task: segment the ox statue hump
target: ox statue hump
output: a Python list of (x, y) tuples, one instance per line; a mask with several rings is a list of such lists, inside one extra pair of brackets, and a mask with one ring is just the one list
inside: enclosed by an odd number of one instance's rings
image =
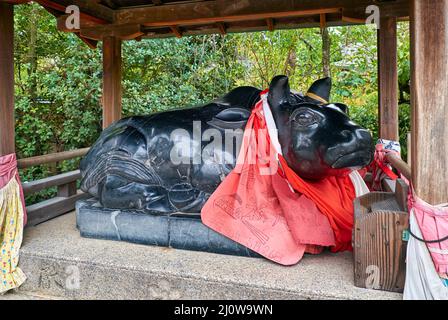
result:
[[(199, 213), (205, 202), (234, 167), (243, 135), (243, 131), (253, 107), (260, 98), (260, 90), (253, 87), (238, 87), (222, 97), (204, 106), (158, 113), (145, 116), (133, 116), (118, 121), (103, 131), (100, 137), (81, 163), (82, 190), (97, 198), (105, 208), (138, 210), (152, 214)], [(339, 175), (367, 165), (373, 160), (373, 142), (370, 133), (349, 119), (347, 105), (327, 103), (331, 84), (329, 77), (316, 81), (306, 95), (291, 92), (287, 76), (277, 76), (272, 81), (269, 89), (268, 100), (278, 131), (278, 136), (284, 157), (290, 167), (301, 177), (307, 179), (321, 179), (331, 175)], [(221, 136), (224, 141), (218, 141)]]

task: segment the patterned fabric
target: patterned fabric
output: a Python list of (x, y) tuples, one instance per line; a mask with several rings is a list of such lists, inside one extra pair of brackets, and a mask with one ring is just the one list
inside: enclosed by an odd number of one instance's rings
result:
[(400, 143), (396, 141), (383, 139), (379, 139), (377, 143), (378, 144), (382, 144), (384, 149), (393, 151), (399, 154), (401, 153), (401, 148)]
[(332, 252), (351, 250), (353, 219), (353, 199), (357, 195), (367, 191), (367, 187), (357, 188), (363, 181), (356, 172), (352, 175), (343, 177), (331, 177), (315, 182), (306, 182), (290, 169), (282, 156), (275, 123), (267, 101), (267, 91), (261, 93), (261, 100), (255, 106), (247, 123), (236, 167), (226, 178), (208, 200), (201, 212), (202, 222), (213, 230), (247, 247), (265, 257), (280, 264), (287, 265), (297, 264), (305, 252), (315, 254), (320, 253), (324, 247), (331, 247)]
[(387, 153), (394, 153), (400, 156), (400, 149), (401, 151), (400, 143), (396, 141), (381, 139), (379, 139), (376, 145), (375, 150), (374, 160), (371, 165), (370, 169), (372, 173), (373, 180), (372, 181), (371, 190), (376, 191), (382, 191), (382, 186), (381, 182), (384, 178), (388, 177), (393, 180), (396, 180), (398, 177), (393, 171), (386, 157)]
[[(430, 252), (425, 243), (411, 236), (409, 239), (407, 246), (406, 265), (406, 277), (403, 298), (406, 300), (448, 300), (448, 287), (445, 286), (444, 281), (440, 278), (435, 266), (431, 258)], [(411, 210), (410, 215), (410, 230), (417, 238), (423, 238), (424, 236), (421, 231), (415, 214), (415, 210)]]
[(0, 158), (0, 294), (4, 293), (9, 290), (19, 287), (25, 281), (26, 277), (22, 271), (18, 267), (19, 251), (22, 241), (24, 223), (26, 223), (26, 217), (23, 199), (23, 194), (17, 172), (15, 155), (8, 155)]
[(429, 251), (437, 272), (442, 278), (448, 278), (448, 208), (446, 204), (432, 206), (416, 196), (413, 191), (409, 193), (408, 206), (413, 213), (423, 236), (422, 240), (427, 241), (426, 245)]
[(24, 196), (23, 191), (20, 183), (20, 179), (19, 174), (17, 168), (17, 163), (16, 156), (13, 152), (13, 154), (5, 155), (0, 157), (0, 189), (4, 188), (14, 177), (19, 184), (20, 196), (23, 208), (24, 215), (23, 216), (24, 222), (23, 220), (23, 225), (26, 225), (27, 221), (27, 217)]

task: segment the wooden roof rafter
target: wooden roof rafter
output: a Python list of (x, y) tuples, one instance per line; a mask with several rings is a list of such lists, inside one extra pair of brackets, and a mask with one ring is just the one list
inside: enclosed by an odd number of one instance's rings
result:
[[(123, 40), (147, 38), (181, 37), (183, 36), (215, 33), (223, 35), (234, 32), (245, 32), (293, 28), (316, 27), (322, 26), (322, 18), (327, 26), (348, 25), (364, 23), (366, 19), (366, 6), (373, 4), (378, 5), (382, 16), (393, 16), (400, 20), (405, 19), (409, 16), (409, 0), (293, 0), (173, 0), (36, 0), (40, 4), (57, 17), (58, 29), (65, 32), (74, 32), (86, 41), (93, 42), (99, 41), (106, 37), (113, 36)], [(71, 4), (77, 5), (81, 11), (81, 30), (68, 30), (65, 26), (66, 13), (65, 8)], [(28, 2), (25, 0), (12, 0), (8, 2), (21, 3)]]

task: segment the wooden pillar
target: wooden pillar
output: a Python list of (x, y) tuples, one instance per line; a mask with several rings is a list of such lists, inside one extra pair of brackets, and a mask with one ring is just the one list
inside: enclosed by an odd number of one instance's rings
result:
[(448, 202), (448, 0), (413, 0), (411, 12), (411, 75), (412, 133), (412, 179), (417, 195), (429, 203), (435, 204)]
[(121, 40), (114, 37), (107, 37), (103, 39), (103, 116), (103, 128), (107, 127), (112, 123), (120, 119), (122, 111), (122, 88), (121, 84), (122, 72)]
[(0, 156), (16, 152), (15, 151), (15, 131), (14, 108), (14, 34), (13, 5), (2, 2), (0, 2)]
[(379, 126), (379, 137), (385, 139), (399, 141), (398, 120), (398, 83), (397, 60), (397, 19), (394, 17), (388, 17), (386, 18), (381, 18), (377, 39), (378, 43), (378, 81), (379, 110), (378, 114)]

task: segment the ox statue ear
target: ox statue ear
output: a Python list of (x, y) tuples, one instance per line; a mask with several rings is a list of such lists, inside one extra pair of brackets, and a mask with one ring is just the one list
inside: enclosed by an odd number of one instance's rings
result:
[(290, 92), (289, 81), (287, 76), (280, 75), (273, 78), (270, 84), (269, 88), (268, 101), (270, 105), (274, 110), (279, 108), (282, 105), (288, 103), (289, 95), (290, 97)]
[(306, 94), (307, 97), (311, 99), (316, 101), (321, 104), (325, 104), (329, 103), (329, 101), (331, 90), (332, 85), (331, 78), (327, 77), (326, 78), (320, 79), (314, 82), (308, 90)]
[(349, 110), (347, 105), (340, 103), (333, 103), (333, 105), (335, 105), (337, 107), (343, 112), (348, 115), (349, 115)]

